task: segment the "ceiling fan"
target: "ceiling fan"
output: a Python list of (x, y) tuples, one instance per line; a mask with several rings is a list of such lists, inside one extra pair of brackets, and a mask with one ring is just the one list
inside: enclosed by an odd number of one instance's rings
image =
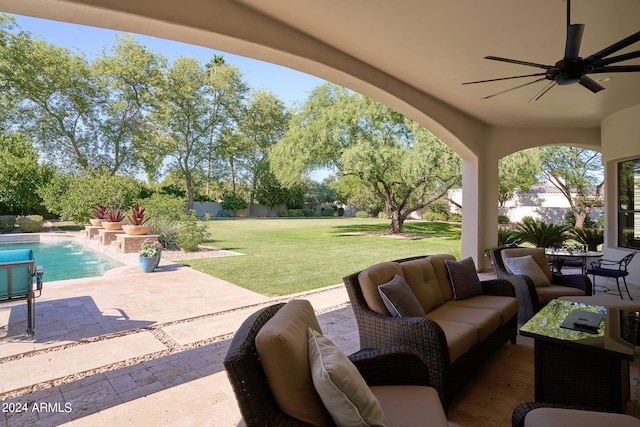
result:
[(567, 0), (567, 32), (564, 57), (553, 65), (547, 65), (524, 61), (493, 56), (486, 56), (485, 59), (505, 62), (545, 69), (546, 72), (461, 83), (464, 85), (540, 76), (541, 78), (487, 96), (481, 99), (486, 99), (545, 80), (550, 80), (548, 84), (533, 97), (530, 101), (538, 100), (556, 85), (566, 85), (578, 83), (592, 92), (597, 93), (605, 88), (589, 76), (589, 74), (608, 73), (640, 72), (640, 65), (611, 65), (627, 60), (640, 57), (640, 51), (636, 51), (611, 57), (607, 57), (635, 43), (640, 41), (640, 31), (625, 38), (585, 58), (578, 57), (585, 24), (570, 24), (570, 0)]

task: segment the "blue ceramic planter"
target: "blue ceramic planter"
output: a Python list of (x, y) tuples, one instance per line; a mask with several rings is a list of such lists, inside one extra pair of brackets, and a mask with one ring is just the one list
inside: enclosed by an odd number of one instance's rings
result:
[(141, 271), (145, 273), (149, 273), (154, 271), (159, 261), (159, 257), (143, 257), (139, 256), (139, 264)]

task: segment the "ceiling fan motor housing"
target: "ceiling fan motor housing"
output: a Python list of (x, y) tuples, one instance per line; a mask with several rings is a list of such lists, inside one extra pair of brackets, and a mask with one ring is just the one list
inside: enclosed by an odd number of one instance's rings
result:
[(580, 81), (586, 72), (582, 58), (578, 57), (579, 58), (564, 59), (556, 62), (554, 67), (548, 70), (546, 77), (549, 80), (555, 81), (559, 85), (567, 85), (577, 83)]

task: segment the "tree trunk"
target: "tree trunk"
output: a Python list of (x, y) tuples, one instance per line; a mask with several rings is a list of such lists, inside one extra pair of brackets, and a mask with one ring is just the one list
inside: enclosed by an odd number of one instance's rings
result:
[(574, 210), (573, 212), (575, 219), (575, 228), (582, 229), (586, 218), (589, 214), (589, 211), (586, 209), (581, 209), (580, 213)]
[(393, 210), (389, 212), (391, 217), (391, 223), (388, 232), (392, 234), (396, 234), (402, 232), (403, 225), (406, 218), (405, 216), (400, 214), (398, 211)]

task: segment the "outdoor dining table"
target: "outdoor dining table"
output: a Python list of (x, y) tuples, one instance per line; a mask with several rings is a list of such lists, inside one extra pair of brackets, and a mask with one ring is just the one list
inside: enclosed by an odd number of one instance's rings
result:
[(586, 272), (587, 266), (587, 259), (592, 258), (599, 258), (603, 256), (603, 252), (598, 251), (565, 249), (565, 248), (560, 249), (556, 248), (546, 248), (545, 253), (550, 260), (554, 268), (558, 273), (562, 274), (561, 270), (564, 265), (566, 260), (582, 260), (582, 273)]

